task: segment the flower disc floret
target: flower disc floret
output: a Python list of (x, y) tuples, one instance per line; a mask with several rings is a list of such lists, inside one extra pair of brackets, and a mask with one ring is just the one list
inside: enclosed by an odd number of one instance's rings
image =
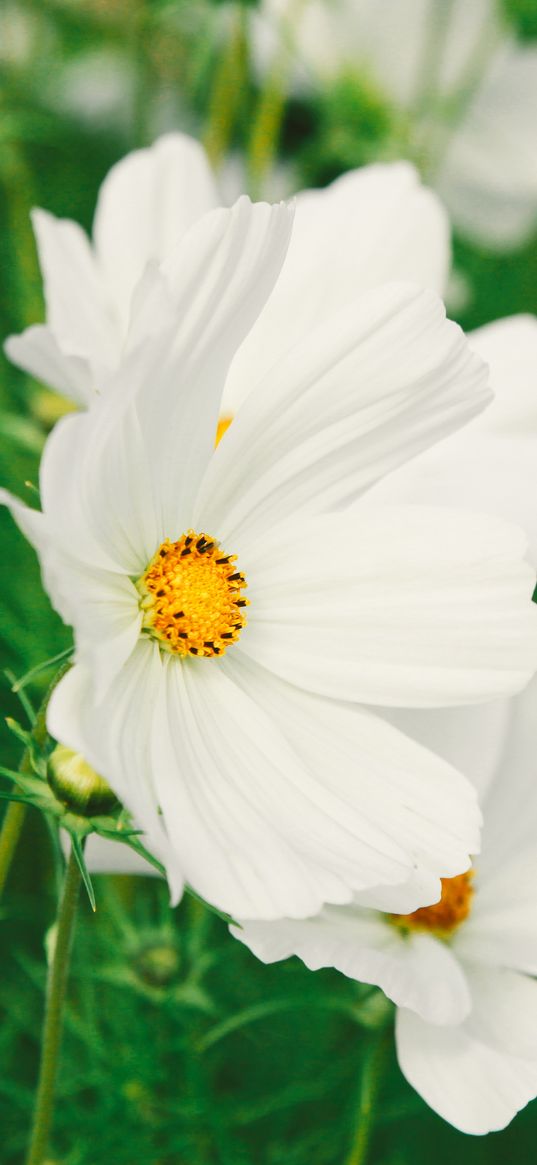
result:
[(140, 603), (143, 614), (143, 628), (159, 641), (165, 650), (174, 654), (210, 657), (222, 655), (229, 646), (237, 641), (246, 622), (244, 611), (249, 602), (241, 593), (247, 584), (243, 574), (235, 569), (236, 556), (224, 554), (217, 541), (206, 534), (189, 529), (177, 542), (165, 540), (160, 546), (144, 573), (135, 583), (142, 599)]
[(441, 879), (442, 891), (440, 900), (431, 906), (420, 908), (409, 914), (390, 914), (390, 921), (405, 930), (414, 931), (429, 931), (440, 937), (449, 937), (470, 914), (474, 892), (473, 879), (474, 871), (470, 870), (454, 877)]

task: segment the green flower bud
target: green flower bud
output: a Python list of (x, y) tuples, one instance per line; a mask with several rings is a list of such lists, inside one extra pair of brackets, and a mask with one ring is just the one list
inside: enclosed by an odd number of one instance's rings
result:
[(117, 799), (107, 782), (90, 767), (81, 755), (62, 745), (57, 745), (49, 759), (47, 769), (47, 780), (55, 796), (71, 814), (84, 817), (91, 817), (109, 814), (118, 804)]
[(180, 954), (175, 944), (170, 941), (156, 939), (138, 951), (134, 959), (134, 968), (138, 976), (147, 985), (154, 988), (169, 986), (177, 977), (180, 969)]

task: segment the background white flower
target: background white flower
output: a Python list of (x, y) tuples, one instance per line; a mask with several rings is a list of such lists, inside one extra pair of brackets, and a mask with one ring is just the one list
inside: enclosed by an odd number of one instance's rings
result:
[[(397, 1005), (396, 1041), (399, 1064), (406, 1077), (432, 1108), (462, 1132), (481, 1134), (504, 1127), (537, 1092), (537, 984), (530, 976), (537, 974), (537, 853), (535, 845), (537, 806), (534, 766), (528, 749), (519, 750), (485, 796), (483, 846), (468, 893), (459, 889), (457, 926), (443, 930), (442, 915), (434, 906), (404, 927), (390, 916), (357, 906), (345, 909), (328, 907), (315, 918), (300, 921), (248, 922), (231, 932), (266, 963), (297, 954), (312, 970), (332, 965), (353, 979), (378, 984)], [(533, 735), (535, 692), (531, 689), (518, 699), (516, 736)], [(411, 888), (399, 911), (405, 916), (413, 905)], [(442, 897), (449, 902), (448, 886)]]
[(458, 230), (495, 249), (521, 244), (537, 224), (537, 168), (533, 109), (537, 100), (537, 49), (517, 43), (502, 21), (500, 6), (493, 0), (371, 0), (310, 0), (298, 5), (292, 0), (264, 0), (254, 27), (258, 64), (262, 74), (282, 52), (282, 45), (290, 45), (293, 81), (298, 90), (314, 90), (343, 74), (359, 76), (399, 114), (400, 150), (418, 159), (428, 180), (440, 193)]
[[(237, 916), (310, 915), (326, 901), (349, 902), (353, 892), (378, 883), (400, 883), (417, 867), (433, 898), (438, 876), (459, 873), (477, 844), (477, 820), (470, 789), (455, 771), (352, 702), (419, 706), (485, 699), (511, 691), (526, 682), (536, 663), (535, 611), (529, 601), (534, 574), (522, 561), (524, 538), (499, 522), (417, 507), (340, 512), (340, 506), (368, 489), (377, 478), (467, 418), (486, 403), (485, 371), (433, 293), (395, 284), (369, 291), (262, 374), (214, 454), (212, 450), (228, 363), (277, 276), (287, 243), (290, 211), (240, 201), (232, 211), (215, 211), (193, 226), (162, 271), (152, 268), (137, 299), (124, 360), (98, 408), (62, 421), (47, 444), (40, 475), (43, 516), (10, 501), (18, 521), (40, 551), (46, 585), (65, 620), (74, 624), (78, 664), (56, 690), (49, 709), (51, 731), (104, 774), (147, 832), (148, 842), (165, 861), (175, 897), (184, 877), (206, 898)], [(225, 659), (186, 659), (160, 650), (160, 642), (143, 634), (138, 581), (165, 540), (178, 540), (191, 527), (215, 537), (248, 577), (249, 623)]]

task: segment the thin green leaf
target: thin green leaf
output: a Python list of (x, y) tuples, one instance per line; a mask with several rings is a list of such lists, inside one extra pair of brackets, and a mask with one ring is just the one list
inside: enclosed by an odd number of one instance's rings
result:
[(6, 717), (5, 722), (8, 728), (21, 742), (26, 747), (30, 747), (32, 742), (31, 733), (22, 728), (22, 727), (13, 717)]
[(71, 646), (35, 666), (13, 683), (11, 689), (15, 694), (19, 694), (34, 678), (45, 670), (57, 663), (61, 662), (71, 656), (73, 652), (73, 647)]
[(88, 869), (85, 862), (83, 850), (80, 840), (79, 835), (74, 832), (70, 835), (74, 854), (86, 889), (92, 910), (96, 912), (96, 902), (95, 895)]
[(228, 925), (236, 925), (235, 920), (229, 915), (209, 903), (193, 890), (189, 885), (185, 884), (184, 888), (186, 893), (200, 903), (210, 912), (222, 920)]
[(21, 774), (17, 771), (13, 770), (0, 765), (0, 776), (3, 776), (15, 782), (19, 782)]
[(264, 1001), (246, 1008), (218, 1024), (201, 1039), (198, 1046), (200, 1051), (204, 1051), (232, 1033), (251, 1023), (285, 1011), (294, 1011), (305, 1007), (309, 1009), (316, 1007), (345, 1014), (348, 1018), (357, 1019), (348, 1003), (330, 999), (308, 999), (294, 997), (285, 999)]
[(34, 726), (36, 719), (36, 714), (32, 704), (28, 696), (22, 690), (20, 691), (15, 686), (17, 682), (16, 676), (7, 668), (4, 673), (11, 687), (11, 691), (17, 694), (20, 702), (32, 727)]

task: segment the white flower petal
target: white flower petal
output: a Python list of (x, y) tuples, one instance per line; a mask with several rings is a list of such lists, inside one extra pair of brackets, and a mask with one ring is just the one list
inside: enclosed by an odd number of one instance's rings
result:
[(140, 856), (128, 845), (107, 839), (96, 834), (91, 834), (87, 839), (84, 856), (88, 870), (94, 874), (146, 875), (159, 876), (156, 868)]
[(521, 314), (492, 322), (471, 333), (469, 340), (473, 349), (490, 366), (491, 386), (495, 395), (490, 407), (473, 423), (469, 433), (477, 430), (490, 432), (506, 438), (513, 435), (526, 436), (530, 427), (534, 434), (537, 429), (537, 396), (534, 371), (537, 360), (537, 320), (535, 316)]
[(460, 430), (421, 454), (376, 485), (371, 492), (371, 501), (382, 503), (421, 502), (426, 497), (429, 504), (487, 511), (523, 526), (529, 535), (532, 558), (537, 563), (537, 508), (532, 501), (537, 494), (537, 458), (535, 454), (535, 434), (537, 430), (537, 397), (534, 374), (537, 358), (537, 319), (521, 316), (491, 324), (470, 335), (471, 347), (490, 365), (491, 383), (495, 396), (491, 406)]
[(485, 802), (485, 822), (483, 851), (477, 864), (476, 893), (470, 918), (454, 940), (462, 956), (473, 961), (485, 962), (537, 974), (537, 811), (535, 772), (535, 726), (537, 718), (537, 680), (535, 680), (511, 704), (511, 721), (503, 747), (497, 758), (497, 778), (488, 790)]
[(325, 901), (349, 901), (352, 886), (378, 880), (378, 868), (389, 871), (386, 880), (405, 877), (405, 856), (394, 840), (382, 838), (347, 805), (340, 792), (322, 784), (308, 771), (277, 725), (241, 687), (229, 679), (215, 661), (188, 661), (182, 666), (171, 658), (166, 667), (166, 690), (155, 735), (155, 769), (158, 796), (173, 844), (181, 857), (187, 879), (201, 895), (236, 916), (273, 918), (286, 914), (301, 916), (316, 912)]
[(525, 684), (535, 667), (537, 643), (537, 611), (530, 601), (534, 583), (533, 570), (522, 560), (526, 543), (522, 532), (486, 516), (416, 507), (373, 507), (364, 504), (353, 511), (290, 522), (257, 542), (238, 547), (240, 565), (249, 583), (249, 622), (236, 649), (297, 686), (335, 698), (406, 707), (473, 703), (507, 694)]
[(512, 698), (476, 706), (432, 709), (398, 709), (392, 708), (379, 710), (394, 726), (447, 760), (451, 764), (468, 776), (480, 796), (484, 795), (494, 779), (501, 763), (509, 733), (514, 703)]
[[(136, 406), (152, 470), (154, 491), (159, 505), (163, 530), (170, 536), (179, 535), (192, 518), (192, 507), (203, 471), (212, 453), (224, 382), (229, 363), (270, 292), (284, 260), (292, 225), (292, 210), (284, 205), (253, 204), (241, 197), (232, 209), (211, 212), (192, 228), (162, 268), (173, 304), (172, 324), (166, 347), (155, 348), (157, 364), (153, 378), (146, 375), (136, 397)], [(141, 308), (138, 323), (142, 337), (141, 352), (149, 345), (143, 334), (147, 323)], [(125, 371), (122, 377), (123, 387), (115, 385), (114, 396), (129, 391)], [(131, 337), (133, 363), (137, 361), (136, 337)], [(173, 448), (173, 456), (162, 456), (163, 447)]]
[(522, 1107), (537, 1094), (537, 1059), (524, 1060), (496, 1050), (475, 1039), (467, 1032), (465, 1024), (453, 1027), (439, 1026), (427, 1022), (410, 1010), (402, 1009), (396, 1015), (396, 1041), (399, 1064), (405, 1077), (433, 1110), (462, 1132), (479, 1135), (504, 1128)]
[(458, 129), (451, 137), (436, 183), (457, 227), (464, 233), (494, 249), (510, 248), (521, 243), (534, 227), (537, 220), (537, 162), (535, 152), (535, 128), (534, 109), (537, 84), (537, 51), (534, 46), (506, 45), (495, 55), (488, 71)]
[[(134, 408), (125, 408), (119, 394), (117, 398), (110, 396), (88, 414), (70, 416), (62, 419), (56, 426), (46, 444), (40, 468), (40, 488), (43, 511), (47, 514), (50, 536), (73, 558), (91, 569), (101, 568), (136, 577), (142, 572), (161, 540), (161, 526), (153, 492), (150, 466), (138, 416)], [(136, 367), (132, 369), (132, 381), (157, 368), (159, 346), (147, 344), (138, 359)]]
[(122, 320), (126, 325), (133, 291), (149, 260), (163, 260), (192, 224), (207, 211), (218, 205), (219, 201), (211, 171), (203, 147), (194, 139), (178, 132), (161, 136), (151, 148), (134, 151), (111, 168), (101, 187), (94, 220), (94, 237), (98, 262), (113, 292)]
[(45, 325), (37, 325), (28, 328), (20, 335), (12, 335), (6, 340), (4, 347), (7, 357), (17, 366), (49, 385), (81, 406), (88, 405), (91, 401), (93, 389), (92, 375), (88, 360), (76, 355), (72, 355), (62, 349), (49, 327)]
[[(57, 506), (54, 524), (46, 514), (26, 507), (4, 490), (0, 490), (0, 504), (8, 505), (16, 522), (38, 553), (45, 587), (55, 608), (66, 623), (74, 626), (77, 651), (95, 668), (95, 690), (103, 694), (133, 650), (140, 634), (141, 620), (138, 594), (130, 578), (123, 572), (107, 562), (85, 519), (83, 508), (68, 504), (76, 500), (75, 492), (68, 489), (68, 477), (56, 481), (48, 480), (48, 487), (58, 491), (58, 501), (64, 500), (66, 505), (63, 511)], [(57, 426), (48, 443), (61, 446), (76, 458), (78, 451), (75, 437), (85, 422), (84, 415), (66, 419)], [(91, 561), (93, 551), (95, 563)]]
[(300, 920), (281, 919), (273, 922), (241, 921), (241, 927), (231, 926), (231, 933), (265, 963), (275, 962), (294, 954), (299, 956), (311, 971), (324, 967), (334, 967), (350, 978), (379, 986), (396, 1005), (412, 1008), (420, 1015), (438, 1024), (460, 1023), (470, 1008), (470, 997), (463, 971), (447, 946), (429, 935), (417, 934), (406, 940), (396, 927), (375, 913), (351, 907), (326, 907), (317, 917)]
[(489, 400), (485, 366), (471, 354), (458, 327), (446, 321), (443, 306), (434, 294), (404, 285), (389, 285), (368, 293), (294, 348), (250, 394), (215, 453), (200, 491), (196, 513), (208, 529), (218, 529), (226, 539), (250, 526), (265, 530), (290, 511), (295, 514), (336, 508), (352, 500), (382, 477), (478, 412)]
[(31, 214), (44, 281), (48, 324), (60, 347), (73, 355), (90, 358), (111, 367), (117, 358), (120, 339), (105, 285), (99, 274), (87, 236), (77, 224), (68, 220), (59, 220), (44, 210), (36, 210)]
[(47, 727), (53, 737), (84, 756), (88, 763), (105, 778), (145, 831), (142, 841), (166, 866), (173, 901), (178, 901), (182, 893), (183, 879), (180, 858), (170, 846), (163, 823), (154, 786), (154, 766), (151, 747), (155, 714), (162, 677), (162, 667), (158, 646), (142, 640), (115, 680), (113, 696), (95, 704), (90, 674), (80, 665), (75, 665), (54, 689), (47, 711)]
[(103, 693), (134, 649), (140, 633), (141, 619), (138, 594), (131, 580), (123, 574), (91, 566), (70, 554), (67, 537), (63, 543), (52, 537), (46, 515), (26, 508), (0, 490), (0, 500), (9, 506), (16, 521), (38, 552), (45, 587), (55, 608), (66, 623), (74, 626), (77, 652), (95, 669), (95, 691)]
[[(326, 811), (338, 816), (352, 835), (355, 874), (351, 884), (357, 889), (356, 874), (363, 849), (364, 871), (368, 870), (368, 893), (359, 895), (361, 903), (403, 913), (438, 900), (440, 893), (439, 877), (454, 875), (469, 865), (469, 854), (478, 850), (480, 817), (474, 790), (461, 775), (396, 731), (386, 731), (388, 726), (364, 709), (316, 697), (286, 684), (233, 651), (221, 663), (227, 674), (251, 696), (283, 734), (315, 786), (324, 790)], [(382, 887), (382, 880), (403, 883), (404, 873), (396, 861), (407, 863), (412, 883)]]
[(449, 229), (444, 209), (434, 194), (421, 185), (416, 170), (406, 162), (374, 165), (347, 173), (323, 190), (304, 191), (297, 196), (295, 225), (289, 251), (280, 277), (264, 311), (234, 359), (226, 385), (222, 411), (234, 413), (259, 380), (260, 369), (266, 366), (267, 353), (274, 364), (299, 341), (312, 336), (325, 321), (352, 302), (364, 291), (390, 281), (409, 280), (443, 293), (449, 260)]
[[(441, 884), (438, 877), (434, 878), (422, 865), (413, 870), (407, 881), (395, 886), (377, 886), (365, 891), (355, 892), (354, 901), (357, 905), (386, 913), (408, 914), (422, 907), (436, 904), (441, 898)], [(465, 784), (461, 785), (461, 775), (456, 773), (457, 789), (456, 798), (460, 805), (461, 792), (467, 805), (465, 812), (467, 826), (471, 818), (476, 821), (475, 806), (468, 797), (468, 784), (463, 777)], [(458, 860), (457, 873), (461, 872), (464, 861)], [(429, 786), (430, 772), (425, 779)], [(475, 852), (475, 842), (473, 847), (469, 846)], [(455, 788), (450, 791), (455, 794)]]
[(477, 965), (465, 965), (472, 998), (472, 1008), (464, 1026), (470, 1037), (508, 1055), (537, 1061), (537, 982), (528, 976), (511, 970)]
[(46, 542), (46, 522), (42, 513), (27, 506), (3, 488), (0, 488), (0, 504), (6, 506), (23, 534), (38, 552)]

